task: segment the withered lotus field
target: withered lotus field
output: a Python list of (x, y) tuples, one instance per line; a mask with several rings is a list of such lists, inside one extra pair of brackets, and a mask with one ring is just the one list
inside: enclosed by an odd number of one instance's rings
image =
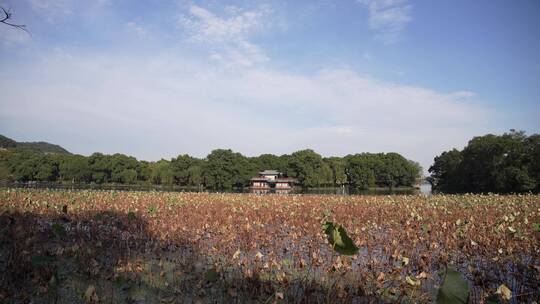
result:
[[(13, 303), (334, 303), (429, 303), (434, 301), (447, 266), (456, 270), (469, 283), (469, 303), (487, 303), (488, 299), (501, 302), (530, 303), (540, 300), (540, 195), (464, 195), (404, 196), (269, 195), (95, 191), (0, 190), (0, 302)], [(351, 257), (336, 253), (329, 244), (322, 228), (326, 220), (343, 226), (360, 251)]]

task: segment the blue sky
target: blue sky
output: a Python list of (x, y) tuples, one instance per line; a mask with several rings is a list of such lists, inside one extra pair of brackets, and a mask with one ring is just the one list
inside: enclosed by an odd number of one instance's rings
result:
[(60, 144), (73, 152), (87, 155), (95, 151), (110, 153), (120, 152), (149, 160), (172, 157), (184, 152), (202, 158), (214, 148), (230, 148), (249, 156), (264, 153), (289, 153), (309, 147), (326, 156), (363, 152), (398, 152), (428, 168), (434, 156), (447, 149), (463, 147), (472, 136), (490, 133), (501, 133), (513, 128), (533, 133), (540, 131), (540, 1), (417, 1), (396, 0), (290, 1), (239, 1), (15, 0), (0, 0), (1, 6), (12, 9), (13, 22), (27, 25), (31, 35), (0, 25), (0, 133), (21, 140), (44, 140)]

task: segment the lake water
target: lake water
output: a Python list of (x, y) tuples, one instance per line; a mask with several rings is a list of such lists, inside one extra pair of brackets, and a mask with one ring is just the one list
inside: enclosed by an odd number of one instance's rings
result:
[(420, 185), (420, 193), (426, 195), (431, 195), (432, 193), (432, 185), (429, 183), (424, 183)]
[(283, 190), (252, 190), (248, 188), (227, 190), (223, 191), (213, 191), (213, 190), (173, 186), (139, 185), (105, 184), (107, 185), (93, 184), (72, 184), (50, 183), (6, 183), (0, 184), (0, 187), (7, 188), (49, 189), (82, 190), (105, 190), (128, 191), (158, 191), (181, 192), (215, 192), (238, 193), (249, 193), (270, 194), (274, 193), (291, 194), (326, 194), (349, 195), (411, 195), (418, 194), (431, 195), (431, 186), (429, 183), (421, 184), (419, 189), (413, 188), (396, 188), (392, 189), (384, 188), (367, 189), (367, 190), (350, 189), (346, 187), (330, 188), (305, 189)]

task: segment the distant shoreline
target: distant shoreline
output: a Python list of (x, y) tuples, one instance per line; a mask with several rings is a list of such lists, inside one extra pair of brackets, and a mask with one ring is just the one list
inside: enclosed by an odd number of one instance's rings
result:
[[(69, 183), (47, 182), (0, 182), (0, 188), (29, 189), (47, 189), (70, 190), (96, 190), (139, 191), (153, 191), (176, 192), (199, 192), (222, 193), (250, 193), (250, 187), (226, 189), (219, 190), (200, 187), (191, 187), (172, 185), (156, 185), (134, 184), (121, 184), (109, 183), (105, 184), (85, 183)], [(414, 191), (418, 191), (418, 187), (371, 187), (367, 189), (352, 189), (346, 187), (320, 187), (303, 189), (297, 186), (290, 192), (296, 194), (312, 194), (320, 192), (324, 194), (344, 194), (339, 192), (344, 189), (351, 194), (357, 193), (384, 192), (383, 194), (390, 192), (397, 192), (395, 193)]]

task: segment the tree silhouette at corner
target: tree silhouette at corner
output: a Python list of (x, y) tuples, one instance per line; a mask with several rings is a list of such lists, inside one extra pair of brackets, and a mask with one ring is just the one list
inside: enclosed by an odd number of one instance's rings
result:
[(0, 6), (3, 16), (1, 17), (0, 22), (1, 23), (7, 26), (12, 27), (17, 29), (22, 30), (30, 34), (30, 32), (26, 29), (26, 25), (21, 24), (17, 24), (13, 23), (10, 21), (12, 18), (12, 14), (10, 10), (8, 8), (7, 11), (4, 7)]

